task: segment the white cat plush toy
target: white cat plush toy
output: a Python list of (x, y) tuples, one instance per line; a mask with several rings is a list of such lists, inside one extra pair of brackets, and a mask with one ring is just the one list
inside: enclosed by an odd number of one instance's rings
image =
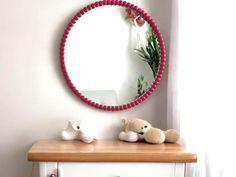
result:
[(84, 127), (79, 127), (81, 126), (76, 124), (72, 121), (69, 121), (67, 126), (66, 129), (64, 129), (61, 133), (61, 138), (64, 140), (79, 140), (86, 143), (90, 143), (94, 141), (94, 135), (87, 131), (85, 131), (87, 130), (82, 128)]

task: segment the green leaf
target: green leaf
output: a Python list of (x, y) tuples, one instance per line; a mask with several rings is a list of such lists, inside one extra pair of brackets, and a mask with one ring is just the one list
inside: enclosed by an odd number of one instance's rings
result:
[(141, 81), (144, 81), (144, 76), (142, 74), (140, 77)]
[(140, 47), (139, 49), (135, 49), (135, 52), (141, 57), (143, 61), (147, 62), (147, 63), (152, 71), (154, 77), (156, 76), (156, 72), (158, 67), (159, 67), (160, 53), (160, 49), (159, 44), (157, 40), (156, 36), (153, 32), (152, 34), (147, 36), (147, 45), (144, 47)]

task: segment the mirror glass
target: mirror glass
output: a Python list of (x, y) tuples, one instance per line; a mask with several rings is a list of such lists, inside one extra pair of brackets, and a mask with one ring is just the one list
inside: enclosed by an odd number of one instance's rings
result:
[(159, 43), (156, 36), (148, 23), (135, 11), (129, 8), (120, 6), (103, 6), (93, 9), (87, 12), (80, 18), (75, 23), (70, 30), (65, 43), (64, 52), (65, 69), (71, 82), (76, 89), (89, 100), (102, 105), (114, 106), (123, 105), (134, 101), (144, 94), (150, 87), (155, 79), (159, 69), (160, 51)]

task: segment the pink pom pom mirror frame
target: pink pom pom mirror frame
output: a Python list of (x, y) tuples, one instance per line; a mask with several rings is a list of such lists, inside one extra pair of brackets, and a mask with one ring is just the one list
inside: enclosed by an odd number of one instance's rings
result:
[[(61, 42), (60, 51), (60, 62), (62, 71), (65, 78), (66, 82), (75, 95), (77, 95), (83, 101), (87, 103), (87, 104), (99, 109), (110, 111), (116, 111), (125, 110), (135, 106), (139, 104), (148, 98), (160, 83), (163, 73), (165, 69), (166, 61), (166, 53), (164, 40), (160, 31), (153, 19), (144, 11), (140, 8), (128, 2), (119, 0), (105, 0), (101, 1), (98, 1), (91, 4), (85, 7), (76, 14), (71, 20), (65, 29), (64, 32)], [(149, 89), (141, 96), (135, 100), (129, 103), (123, 105), (113, 106), (105, 105), (97, 103), (87, 98), (80, 92), (77, 89), (73, 84), (68, 75), (65, 64), (64, 52), (65, 48), (66, 41), (68, 37), (69, 32), (76, 22), (78, 20), (87, 12), (95, 8), (102, 6), (106, 6), (107, 5), (112, 5), (121, 6), (132, 9), (142, 16), (142, 18), (146, 20), (152, 28), (158, 40), (160, 47), (160, 60), (158, 72), (155, 79)]]

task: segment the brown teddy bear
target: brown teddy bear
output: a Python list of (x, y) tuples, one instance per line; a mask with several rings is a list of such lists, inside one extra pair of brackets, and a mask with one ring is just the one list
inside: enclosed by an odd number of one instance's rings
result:
[(144, 120), (140, 119), (129, 119), (124, 117), (122, 120), (124, 127), (124, 131), (122, 131), (119, 135), (119, 139), (125, 141), (132, 142), (136, 142), (140, 140), (145, 140), (147, 143), (158, 144), (166, 142), (171, 143), (175, 143), (177, 142), (179, 138), (179, 134), (176, 130), (172, 129), (167, 130), (165, 131), (161, 131), (163, 130), (157, 128), (153, 128), (150, 123)]

